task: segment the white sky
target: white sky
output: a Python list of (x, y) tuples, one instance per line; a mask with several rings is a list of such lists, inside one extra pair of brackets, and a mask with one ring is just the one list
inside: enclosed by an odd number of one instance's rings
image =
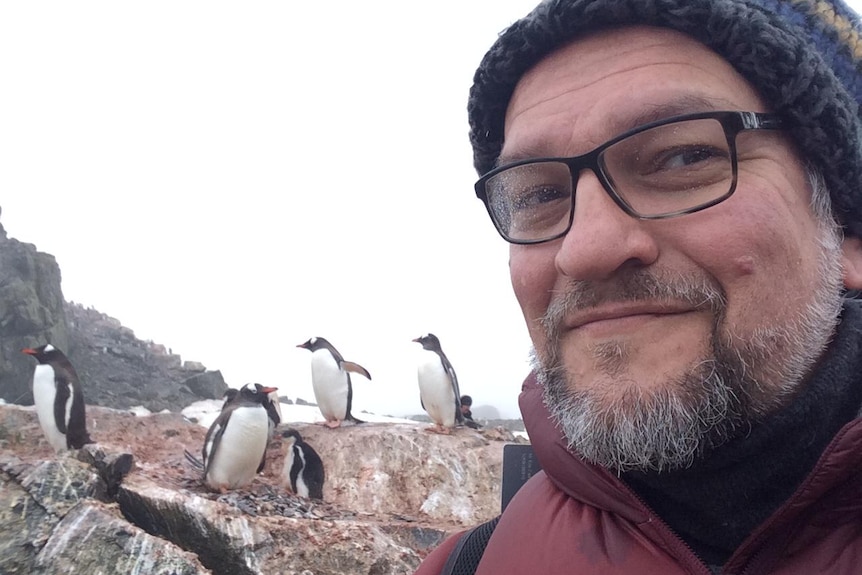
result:
[(527, 371), (528, 337), (508, 280), (506, 245), (496, 234), (472, 188), (475, 179), (467, 137), (466, 98), (474, 70), (499, 31), (532, 8), (536, 0), (474, 0), (331, 2), (195, 2), (158, 0), (145, 2), (0, 2), (0, 220), (10, 235), (55, 255), (62, 269), (64, 296), (118, 318), (142, 339), (151, 339), (221, 372), (233, 387), (252, 381), (278, 386), (282, 394), (310, 399), (310, 353), (294, 347), (312, 336), (325, 336), (348, 358), (368, 368), (374, 381), (353, 377), (356, 408), (398, 415), (421, 412), (411, 340), (429, 331), (438, 335), (459, 376), (462, 391), (515, 417), (520, 383)]
[(311, 399), (309, 352), (294, 347), (312, 336), (326, 336), (347, 358), (369, 369), (373, 382), (354, 376), (355, 409), (397, 415), (421, 413), (413, 354), (418, 345), (409, 341), (430, 331), (438, 335), (459, 376), (462, 392), (473, 394), (476, 405), (495, 404), (506, 417), (517, 417), (517, 397), (527, 366), (529, 340), (508, 280), (507, 246), (497, 235), (471, 188), (475, 179), (467, 137), (466, 98), (475, 68), (499, 31), (531, 9), (537, 0), (441, 0), (418, 3), (400, 0), (314, 2), (272, 1), (248, 2), (153, 0), (145, 2), (0, 2), (0, 220), (10, 235), (55, 255), (62, 268), (64, 296), (112, 315), (136, 332), (223, 373), (230, 386), (253, 382), (278, 386), (282, 395)]

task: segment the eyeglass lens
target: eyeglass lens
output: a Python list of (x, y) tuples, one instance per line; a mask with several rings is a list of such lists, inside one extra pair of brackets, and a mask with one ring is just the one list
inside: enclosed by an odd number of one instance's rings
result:
[[(638, 216), (660, 216), (682, 212), (711, 203), (727, 194), (733, 184), (733, 153), (722, 125), (716, 118), (686, 120), (658, 126), (634, 134), (605, 148), (598, 156), (598, 167), (609, 184), (609, 192)], [(579, 171), (591, 167), (564, 161), (539, 161), (509, 168), (491, 177), (485, 185), (491, 215), (505, 236), (516, 241), (539, 241), (564, 233), (569, 226), (574, 198), (573, 184)]]

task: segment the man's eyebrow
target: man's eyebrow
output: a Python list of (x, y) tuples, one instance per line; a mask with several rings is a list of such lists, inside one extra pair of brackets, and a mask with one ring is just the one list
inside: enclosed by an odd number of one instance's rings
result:
[(546, 150), (546, 148), (540, 144), (534, 143), (521, 146), (509, 153), (500, 155), (497, 160), (494, 166), (495, 168), (523, 160), (535, 158), (546, 157), (550, 155)]
[(687, 94), (676, 99), (657, 105), (647, 105), (645, 109), (636, 114), (627, 116), (623, 115), (612, 119), (613, 133), (608, 139), (643, 125), (673, 117), (692, 113), (716, 111), (720, 109), (735, 109), (732, 104), (722, 99), (713, 99), (691, 94)]
[[(697, 95), (688, 94), (657, 105), (645, 105), (639, 112), (628, 114), (624, 112), (609, 119), (607, 141), (618, 135), (643, 125), (677, 116), (691, 113), (715, 111), (721, 109), (736, 109), (734, 105), (722, 99), (712, 99)], [(495, 168), (522, 160), (545, 157), (555, 157), (549, 151), (547, 142), (539, 140), (525, 143), (499, 156), (495, 164)], [(590, 151), (586, 149), (583, 153)]]

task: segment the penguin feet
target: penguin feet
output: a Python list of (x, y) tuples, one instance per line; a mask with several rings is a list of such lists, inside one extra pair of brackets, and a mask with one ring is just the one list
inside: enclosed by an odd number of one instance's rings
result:
[(329, 428), (333, 429), (337, 428), (341, 426), (341, 422), (340, 420), (336, 420), (334, 421), (327, 421), (322, 424)]
[(426, 432), (434, 433), (444, 435), (451, 435), (452, 433), (451, 429), (438, 424), (431, 427), (424, 428)]

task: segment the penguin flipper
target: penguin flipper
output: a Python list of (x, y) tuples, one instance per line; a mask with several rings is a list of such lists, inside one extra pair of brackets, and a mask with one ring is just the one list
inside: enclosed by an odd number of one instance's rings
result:
[(73, 390), (71, 407), (66, 435), (67, 441), (67, 447), (71, 449), (79, 449), (88, 444), (93, 443), (86, 428), (86, 423), (85, 404), (83, 395), (78, 387)]
[(69, 449), (80, 449), (89, 443), (94, 443), (87, 431), (87, 416), (84, 410), (84, 398), (76, 393), (73, 397), (72, 404), (72, 411), (69, 416), (69, 424), (66, 433), (66, 442)]
[(347, 373), (347, 388), (348, 388), (346, 409), (344, 417), (345, 420), (352, 421), (353, 423), (360, 424), (367, 423), (364, 421), (359, 419), (352, 415), (352, 406), (353, 392), (352, 385), (349, 373)]
[(346, 361), (340, 361), (340, 367), (345, 371), (351, 372), (359, 374), (363, 376), (369, 380), (371, 380), (370, 374), (365, 368), (358, 364), (354, 362)]
[(56, 393), (53, 408), (55, 422), (59, 431), (65, 435), (67, 432), (67, 419), (68, 415), (71, 411), (71, 406), (72, 399), (69, 381), (64, 377), (58, 373), (55, 377), (55, 381)]
[(191, 453), (188, 450), (184, 449), (184, 454), (186, 461), (190, 463), (194, 468), (200, 471), (204, 470), (204, 466), (203, 462)]
[(202, 459), (204, 466), (204, 476), (207, 473), (212, 462), (213, 456), (218, 447), (227, 425), (231, 411), (229, 410), (223, 410), (211, 426), (207, 433), (202, 451)]
[(264, 469), (266, 460), (266, 449), (265, 449), (261, 459), (261, 461), (256, 471), (256, 473), (260, 474)]
[(464, 420), (461, 410), (460, 399), (461, 395), (457, 378), (454, 368), (445, 355), (441, 351), (440, 356), (442, 364), (449, 378), (455, 397), (455, 419), (458, 424), (463, 424)]
[(325, 480), (325, 472), (322, 460), (315, 450), (306, 443), (302, 447), (305, 455), (305, 477), (306, 483), (309, 489), (309, 498), (323, 500), (323, 487)]

